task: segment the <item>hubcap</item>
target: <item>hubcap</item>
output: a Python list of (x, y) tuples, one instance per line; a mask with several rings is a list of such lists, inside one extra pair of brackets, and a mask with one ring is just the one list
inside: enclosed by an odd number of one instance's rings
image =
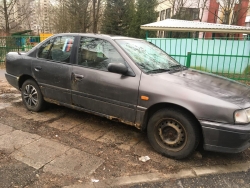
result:
[(38, 96), (37, 91), (34, 86), (30, 85), (26, 85), (25, 90), (23, 92), (23, 96), (26, 103), (28, 105), (31, 107), (33, 107), (37, 105), (38, 101)]
[(158, 139), (162, 144), (165, 147), (171, 150), (178, 151), (182, 149), (185, 146), (187, 138), (185, 129), (184, 128), (178, 121), (171, 119), (165, 119), (159, 123), (156, 130), (158, 134)]

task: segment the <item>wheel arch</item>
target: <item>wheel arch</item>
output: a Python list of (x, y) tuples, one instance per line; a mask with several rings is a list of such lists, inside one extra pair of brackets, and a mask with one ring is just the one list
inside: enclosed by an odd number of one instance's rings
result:
[(27, 80), (30, 79), (34, 80), (36, 83), (36, 81), (32, 76), (25, 74), (19, 77), (18, 86), (20, 88), (22, 88), (23, 83)]
[(189, 110), (184, 107), (181, 106), (173, 103), (158, 103), (149, 107), (146, 111), (144, 116), (142, 128), (141, 128), (144, 132), (147, 128), (147, 127), (150, 117), (156, 112), (162, 109), (167, 108), (177, 109), (184, 112), (185, 113), (189, 116), (196, 121), (199, 130), (200, 136), (200, 142), (203, 142), (203, 135), (201, 125), (200, 123), (194, 114)]

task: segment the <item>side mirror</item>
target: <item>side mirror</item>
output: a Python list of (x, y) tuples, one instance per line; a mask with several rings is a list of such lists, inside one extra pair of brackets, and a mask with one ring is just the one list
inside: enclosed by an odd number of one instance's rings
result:
[(121, 74), (126, 74), (128, 71), (128, 69), (124, 64), (120, 63), (109, 63), (108, 66), (108, 71), (111, 72)]

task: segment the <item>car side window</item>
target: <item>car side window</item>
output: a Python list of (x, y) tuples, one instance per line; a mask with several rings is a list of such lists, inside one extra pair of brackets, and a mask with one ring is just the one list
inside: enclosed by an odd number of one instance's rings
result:
[(42, 58), (55, 61), (59, 61), (68, 63), (70, 62), (70, 58), (71, 50), (73, 45), (74, 39), (74, 37), (68, 36), (60, 36), (50, 40), (44, 44), (42, 45), (38, 51), (38, 57), (41, 58)]
[(107, 71), (109, 70), (107, 68), (109, 63), (121, 63), (125, 64), (125, 61), (118, 52), (112, 44), (105, 40), (97, 38), (87, 37), (81, 37), (79, 50), (78, 57), (78, 63), (79, 65), (100, 70)]
[(68, 36), (60, 36), (55, 39), (50, 51), (48, 58), (49, 59), (55, 61), (59, 61), (69, 63), (70, 61), (70, 55), (71, 53), (74, 40), (74, 37)]
[(41, 58), (47, 59), (49, 52), (50, 49), (53, 43), (54, 39), (52, 39), (42, 45), (39, 49), (38, 52), (38, 57)]

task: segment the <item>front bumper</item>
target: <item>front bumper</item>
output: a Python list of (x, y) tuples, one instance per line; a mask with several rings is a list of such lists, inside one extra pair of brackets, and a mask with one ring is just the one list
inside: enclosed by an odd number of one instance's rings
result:
[(5, 73), (6, 81), (7, 79), (8, 83), (14, 87), (19, 90), (20, 88), (19, 87), (18, 80), (19, 82), (19, 77), (17, 77), (7, 73)]
[(204, 121), (200, 121), (201, 127), (202, 125), (202, 129), (204, 140), (204, 149), (206, 150), (219, 152), (232, 153), (237, 153), (243, 151), (249, 147), (250, 147), (250, 124), (244, 125), (237, 125), (225, 124), (214, 122)]

